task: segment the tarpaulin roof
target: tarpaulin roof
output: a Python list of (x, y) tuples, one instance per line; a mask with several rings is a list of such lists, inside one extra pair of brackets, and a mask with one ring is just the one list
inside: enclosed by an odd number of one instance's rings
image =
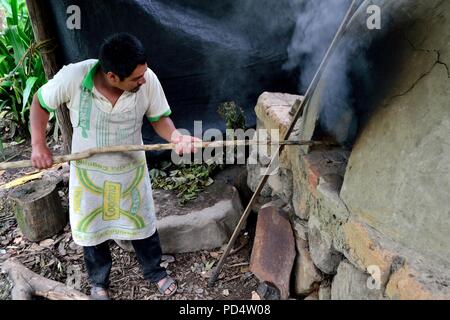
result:
[[(255, 125), (254, 107), (258, 97), (264, 91), (279, 91), (296, 93), (298, 76), (282, 69), (287, 59), (287, 48), (291, 39), (295, 24), (295, 14), (291, 7), (293, 0), (222, 0), (218, 1), (174, 0), (169, 1), (159, 0), (50, 0), (48, 4), (51, 16), (55, 26), (60, 47), (58, 58), (62, 64), (79, 61), (89, 58), (96, 58), (100, 44), (106, 37), (116, 32), (128, 32), (138, 37), (146, 47), (149, 65), (159, 77), (173, 112), (172, 118), (177, 127), (192, 130), (194, 120), (203, 120), (203, 129), (214, 128), (225, 129), (224, 122), (217, 113), (217, 108), (221, 103), (233, 100), (244, 109), (248, 126)], [(81, 10), (81, 29), (70, 30), (67, 26), (67, 19), (71, 16), (67, 12), (67, 8), (72, 5), (77, 5)], [(149, 143), (159, 141), (148, 125), (144, 127), (144, 142)]]

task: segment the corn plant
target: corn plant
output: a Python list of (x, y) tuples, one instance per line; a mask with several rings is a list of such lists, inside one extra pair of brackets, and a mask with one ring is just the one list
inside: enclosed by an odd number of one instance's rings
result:
[(16, 138), (22, 140), (30, 136), (29, 127), (29, 115), (32, 98), (37, 89), (44, 84), (46, 80), (43, 66), (39, 51), (45, 44), (36, 44), (34, 38), (31, 24), (29, 18), (25, 0), (0, 0), (0, 5), (5, 13), (6, 17), (6, 22), (5, 29), (0, 32), (0, 125), (1, 137), (4, 141)]

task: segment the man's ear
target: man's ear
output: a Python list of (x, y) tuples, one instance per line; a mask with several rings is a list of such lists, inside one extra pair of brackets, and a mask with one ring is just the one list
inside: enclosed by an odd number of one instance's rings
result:
[(115, 83), (120, 82), (120, 78), (115, 74), (112, 72), (108, 72), (106, 75), (109, 81), (113, 83)]

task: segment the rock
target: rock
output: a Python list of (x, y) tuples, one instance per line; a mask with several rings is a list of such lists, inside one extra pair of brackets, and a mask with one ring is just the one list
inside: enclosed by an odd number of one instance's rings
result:
[(162, 260), (164, 262), (171, 263), (175, 262), (175, 257), (171, 255), (162, 255), (161, 261)]
[(39, 246), (44, 247), (51, 247), (54, 243), (55, 241), (52, 239), (48, 239), (44, 240), (40, 242), (39, 241)]
[(253, 250), (250, 261), (250, 270), (262, 283), (270, 283), (277, 287), (280, 292), (281, 299), (287, 299), (290, 294), (290, 277), (295, 257), (295, 245), (294, 238), (291, 226), (285, 212), (279, 210), (272, 206), (265, 206), (259, 211)]
[(294, 231), (294, 234), (296, 239), (300, 239), (304, 241), (308, 241), (308, 222), (303, 220), (301, 220), (296, 217), (294, 217), (292, 222)]
[(252, 291), (251, 301), (252, 300), (257, 300), (255, 301), (261, 300), (261, 299), (257, 292), (256, 291)]
[(338, 266), (342, 258), (342, 254), (335, 249), (333, 245), (333, 240), (331, 236), (325, 232), (321, 232), (318, 225), (316, 218), (311, 217), (309, 221), (309, 246), (311, 257), (315, 265), (323, 272), (327, 274), (335, 274)]
[(301, 99), (301, 96), (282, 93), (277, 93), (264, 92), (258, 99), (255, 111), (258, 118), (264, 127), (269, 130), (272, 129), (280, 129), (280, 138), (284, 135), (288, 128), (292, 118), (289, 114), (291, 108), (297, 99)]
[(157, 212), (157, 227), (161, 241), (162, 249), (164, 253), (180, 253), (214, 249), (227, 244), (229, 239), (239, 220), (243, 210), (239, 195), (236, 188), (221, 181), (215, 181), (212, 185), (206, 188), (198, 197), (195, 201), (189, 202), (184, 206), (180, 206), (177, 201), (174, 201), (175, 196), (173, 192), (161, 190), (154, 190), (155, 207)]
[(332, 300), (378, 300), (383, 299), (381, 288), (375, 288), (369, 284), (371, 279), (369, 275), (361, 271), (355, 267), (346, 260), (343, 260), (338, 267), (337, 273), (332, 282), (331, 296)]
[(65, 249), (65, 244), (64, 242), (60, 242), (58, 247), (58, 251), (61, 256), (65, 256), (67, 253), (67, 251)]
[[(247, 184), (251, 191), (255, 192), (259, 183), (261, 180), (267, 168), (257, 164), (256, 154), (251, 153), (248, 159), (247, 172)], [(269, 197), (272, 193), (270, 186), (266, 183), (261, 192), (260, 191), (260, 196), (265, 197)]]
[[(450, 1), (437, 1), (435, 2), (422, 2), (413, 11), (420, 16), (396, 35), (394, 33), (383, 46), (391, 48), (392, 55), (379, 69), (388, 81), (380, 83), (373, 90), (380, 92), (377, 88), (384, 83), (387, 90), (384, 99), (380, 99), (375, 112), (359, 136), (353, 148), (341, 193), (343, 199), (354, 214), (384, 235), (424, 256), (430, 265), (438, 267), (450, 264), (450, 221), (449, 217), (450, 171), (450, 144), (447, 143), (450, 132), (449, 102), (450, 98), (450, 83), (449, 79), (450, 57), (449, 26), (450, 18)], [(386, 7), (390, 2), (384, 0)]]
[(301, 239), (297, 239), (296, 242), (297, 251), (297, 255), (296, 262), (294, 267), (295, 279), (295, 290), (297, 295), (307, 295), (318, 288), (320, 282), (322, 281), (323, 277), (319, 270), (317, 269), (312, 260), (309, 251), (307, 242)]
[(268, 179), (268, 183), (272, 190), (272, 196), (277, 196), (282, 199), (284, 203), (291, 203), (292, 199), (293, 182), (292, 171), (282, 168), (280, 168), (277, 174), (271, 175)]
[(223, 290), (222, 295), (226, 297), (228, 297), (230, 293), (228, 289), (224, 289), (226, 290)]
[(243, 203), (247, 203), (251, 198), (253, 193), (251, 189), (248, 187), (247, 180), (248, 174), (246, 165), (233, 165), (226, 168), (213, 177), (215, 181), (222, 181), (227, 184), (232, 185), (237, 189), (241, 198)]

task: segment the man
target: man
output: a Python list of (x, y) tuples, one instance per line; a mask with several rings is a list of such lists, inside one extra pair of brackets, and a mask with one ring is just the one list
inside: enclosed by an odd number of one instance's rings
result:
[[(31, 109), (32, 147), (32, 163), (36, 168), (43, 169), (52, 166), (52, 155), (46, 143), (45, 129), (51, 112), (64, 103), (68, 106), (73, 129), (72, 152), (80, 152), (90, 148), (142, 143), (141, 129), (144, 116), (150, 121), (157, 134), (166, 140), (176, 144), (176, 153), (196, 152), (192, 142), (201, 140), (180, 134), (169, 117), (171, 111), (158, 78), (147, 66), (144, 48), (137, 38), (124, 33), (114, 35), (106, 40), (100, 48), (99, 60), (88, 60), (65, 66), (46, 84), (39, 89), (33, 100)], [(70, 203), (70, 220), (74, 242), (84, 247), (84, 258), (89, 278), (92, 285), (91, 296), (95, 299), (108, 299), (109, 276), (112, 264), (108, 239), (131, 240), (145, 278), (154, 283), (163, 295), (173, 295), (177, 289), (176, 283), (160, 265), (162, 253), (158, 234), (155, 224), (156, 220), (151, 185), (144, 152), (98, 154), (85, 160), (71, 162), (69, 195)]]

